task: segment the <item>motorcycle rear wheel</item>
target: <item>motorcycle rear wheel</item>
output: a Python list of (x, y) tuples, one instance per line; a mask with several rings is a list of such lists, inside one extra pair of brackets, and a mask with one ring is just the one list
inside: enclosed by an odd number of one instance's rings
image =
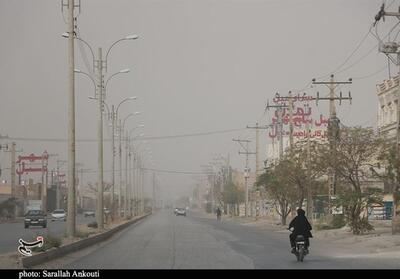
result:
[(304, 247), (302, 246), (300, 246), (298, 256), (298, 260), (302, 262), (303, 262), (305, 251), (304, 252)]

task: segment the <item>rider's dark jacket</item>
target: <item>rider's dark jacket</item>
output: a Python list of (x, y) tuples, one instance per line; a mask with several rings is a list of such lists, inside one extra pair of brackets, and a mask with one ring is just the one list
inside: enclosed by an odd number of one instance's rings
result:
[(313, 237), (311, 233), (312, 228), (305, 215), (305, 211), (301, 209), (299, 210), (298, 211), (298, 215), (291, 221), (289, 225), (289, 229), (294, 228), (292, 235), (302, 235), (305, 237), (310, 238), (308, 237)]

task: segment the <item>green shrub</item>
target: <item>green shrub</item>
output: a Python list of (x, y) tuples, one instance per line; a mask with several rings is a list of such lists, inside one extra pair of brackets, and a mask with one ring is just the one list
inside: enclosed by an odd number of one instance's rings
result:
[(93, 222), (92, 222), (86, 225), (89, 227), (92, 228), (97, 228), (98, 226), (96, 221), (95, 221)]
[(333, 218), (331, 223), (331, 227), (334, 229), (338, 229), (344, 227), (346, 224), (346, 219), (345, 221), (344, 215), (340, 214), (338, 215), (333, 215)]
[(44, 242), (42, 247), (34, 247), (32, 250), (32, 251), (37, 252), (42, 252), (47, 250), (53, 247), (57, 247), (61, 246), (62, 241), (60, 240), (62, 239), (56, 236), (48, 235), (43, 237)]
[(75, 236), (79, 238), (86, 238), (91, 234), (88, 232), (76, 231)]

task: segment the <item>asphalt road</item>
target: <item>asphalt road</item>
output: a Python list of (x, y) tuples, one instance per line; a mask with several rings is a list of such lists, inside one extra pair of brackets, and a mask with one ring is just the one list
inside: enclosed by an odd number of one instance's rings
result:
[[(37, 227), (30, 227), (26, 229), (24, 227), (24, 222), (22, 218), (15, 223), (0, 223), (0, 254), (17, 251), (19, 244), (18, 240), (21, 238), (26, 241), (31, 241), (36, 240), (37, 235), (43, 235), (41, 236), (49, 235), (62, 236), (66, 230), (66, 222), (62, 221), (52, 221), (48, 218), (47, 224), (47, 228)], [(84, 217), (80, 213), (77, 217), (77, 224), (82, 224), (92, 222), (96, 220), (92, 217)]]
[(222, 220), (221, 222), (197, 213), (189, 212), (188, 216), (175, 216), (172, 212), (164, 210), (157, 213), (120, 232), (107, 241), (95, 247), (89, 248), (55, 261), (46, 264), (37, 268), (112, 269), (245, 269), (261, 268), (276, 269), (302, 269), (339, 268), (343, 269), (364, 268), (400, 268), (399, 256), (397, 259), (381, 257), (371, 254), (359, 254), (350, 247), (340, 247), (312, 239), (310, 253), (303, 262), (297, 262), (295, 256), (290, 253), (288, 237), (289, 232), (285, 231), (274, 232), (267, 229), (241, 225), (233, 221)]

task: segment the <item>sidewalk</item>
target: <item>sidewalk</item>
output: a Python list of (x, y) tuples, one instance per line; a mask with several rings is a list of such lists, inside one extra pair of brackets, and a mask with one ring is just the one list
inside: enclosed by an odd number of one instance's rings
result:
[(363, 251), (366, 253), (388, 253), (395, 252), (400, 259), (400, 235), (392, 235), (390, 220), (384, 221), (371, 221), (372, 226), (376, 229), (363, 235), (354, 235), (347, 226), (341, 229), (323, 230), (313, 232), (315, 238), (325, 240), (333, 243), (347, 245), (351, 245), (356, 250)]
[[(366, 254), (378, 254), (383, 257), (398, 257), (400, 260), (400, 235), (392, 235), (391, 230), (391, 221), (389, 220), (380, 221), (376, 220), (372, 220), (371, 223), (374, 227), (376, 229), (363, 235), (353, 235), (348, 226), (339, 229), (321, 230), (313, 230), (312, 232), (314, 239), (335, 244), (342, 246), (352, 246), (350, 247), (359, 253)], [(280, 225), (278, 220), (267, 217), (259, 217), (257, 221), (254, 217), (231, 217), (223, 215), (223, 219), (230, 220), (239, 223), (245, 226), (249, 226), (256, 227), (270, 231), (281, 232), (286, 231), (287, 225), (285, 226)]]

